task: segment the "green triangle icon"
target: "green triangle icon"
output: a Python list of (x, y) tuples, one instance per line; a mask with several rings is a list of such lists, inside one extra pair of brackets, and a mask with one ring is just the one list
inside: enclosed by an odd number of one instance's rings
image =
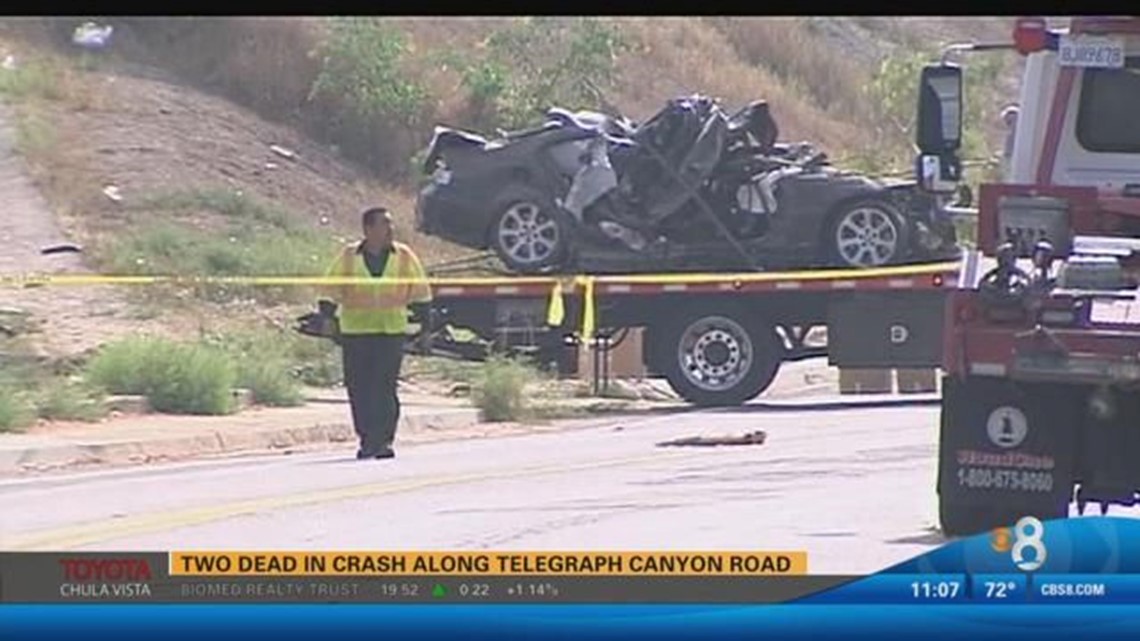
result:
[(432, 593), (433, 598), (440, 598), (446, 596), (446, 591), (444, 587), (440, 584), (436, 584), (433, 588)]

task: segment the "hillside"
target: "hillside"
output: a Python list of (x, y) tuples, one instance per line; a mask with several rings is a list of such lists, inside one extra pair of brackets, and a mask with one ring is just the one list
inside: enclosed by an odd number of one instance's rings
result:
[[(385, 203), (396, 210), (400, 235), (411, 239), (432, 263), (463, 253), (441, 241), (419, 237), (409, 228), (416, 180), (409, 170), (436, 122), (491, 130), (524, 124), (549, 103), (616, 109), (638, 120), (652, 114), (670, 97), (697, 91), (719, 97), (730, 109), (755, 99), (770, 100), (784, 139), (811, 139), (843, 163), (878, 171), (909, 168), (908, 102), (913, 66), (944, 42), (969, 38), (1003, 38), (1009, 27), (1007, 18), (871, 18), (631, 18), (611, 19), (403, 18), (395, 19), (115, 18), (112, 45), (106, 53), (82, 54), (67, 42), (76, 20), (7, 19), (0, 22), (0, 60), (11, 59), (0, 73), (0, 97), (9, 104), (6, 120), (15, 133), (15, 146), (44, 198), (50, 225), (21, 209), (27, 220), (4, 220), (10, 230), (55, 229), (86, 247), (84, 268), (123, 273), (293, 273), (320, 270), (334, 238), (355, 234), (356, 214), (366, 204)], [(306, 301), (305, 293), (199, 291), (214, 307), (186, 306), (187, 292), (154, 295), (142, 291), (90, 294), (91, 305), (122, 301), (123, 328), (146, 321), (178, 332), (243, 316), (219, 311), (216, 305), (238, 306), (279, 323)], [(1016, 60), (986, 70), (972, 115), (980, 132), (993, 132)], [(56, 352), (93, 348), (120, 324), (77, 315)], [(58, 342), (59, 332), (48, 332), (41, 340)], [(86, 294), (71, 292), (79, 309)]]

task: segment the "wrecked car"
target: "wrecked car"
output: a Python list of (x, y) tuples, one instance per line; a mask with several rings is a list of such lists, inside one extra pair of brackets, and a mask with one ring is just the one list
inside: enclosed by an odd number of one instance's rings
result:
[(437, 127), (424, 157), (425, 184), (416, 202), (417, 229), (473, 249), (492, 249), (509, 270), (519, 273), (584, 272), (599, 273), (835, 267), (862, 268), (957, 257), (953, 225), (940, 206), (908, 181), (887, 182), (837, 168), (810, 143), (778, 143), (778, 128), (766, 102), (756, 101), (730, 116), (713, 99), (698, 95), (669, 100), (663, 109), (640, 125), (609, 114), (550, 108), (542, 125), (489, 138), (455, 128)]

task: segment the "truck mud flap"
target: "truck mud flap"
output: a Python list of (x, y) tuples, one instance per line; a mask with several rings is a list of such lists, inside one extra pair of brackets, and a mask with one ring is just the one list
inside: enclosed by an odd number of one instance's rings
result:
[(1020, 384), (1001, 379), (973, 377), (965, 379), (948, 378), (944, 381), (941, 423), (938, 492), (943, 502), (959, 505), (985, 505), (1013, 509), (1022, 507), (1050, 513), (1062, 513), (1071, 500), (1082, 406), (1073, 388), (1046, 384)]

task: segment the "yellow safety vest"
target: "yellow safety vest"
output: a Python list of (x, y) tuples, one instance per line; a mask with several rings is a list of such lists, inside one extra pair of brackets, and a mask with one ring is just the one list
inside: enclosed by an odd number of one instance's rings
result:
[[(373, 277), (367, 267), (360, 244), (354, 243), (346, 246), (328, 269), (327, 275), (373, 279), (377, 284), (356, 284), (334, 285), (327, 290), (327, 295), (337, 303), (341, 334), (405, 334), (408, 328), (408, 304), (429, 302), (432, 297), (425, 272), (418, 258), (408, 245), (394, 241), (381, 276)], [(383, 282), (390, 279), (402, 279), (398, 283)]]

